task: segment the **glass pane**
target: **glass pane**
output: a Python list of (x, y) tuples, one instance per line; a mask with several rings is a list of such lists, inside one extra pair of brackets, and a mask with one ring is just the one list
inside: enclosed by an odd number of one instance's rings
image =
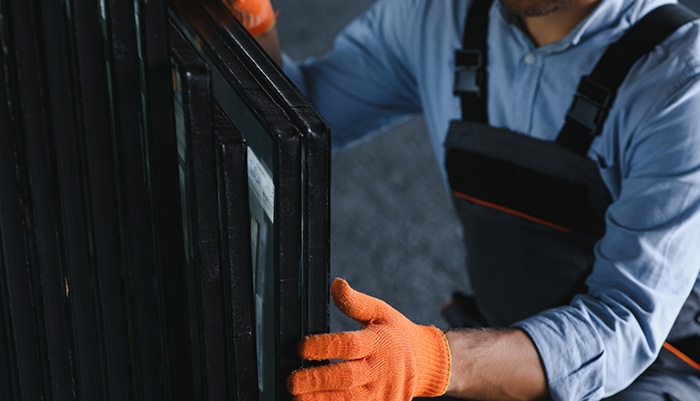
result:
[(254, 294), (252, 264), (251, 228), (249, 211), (247, 162), (245, 141), (226, 116), (218, 103), (214, 99), (214, 130), (216, 137), (216, 148), (221, 242), (222, 246), (222, 272), (224, 280), (228, 373), (228, 381), (231, 392), (237, 400), (254, 400), (258, 399), (256, 342), (254, 324)]

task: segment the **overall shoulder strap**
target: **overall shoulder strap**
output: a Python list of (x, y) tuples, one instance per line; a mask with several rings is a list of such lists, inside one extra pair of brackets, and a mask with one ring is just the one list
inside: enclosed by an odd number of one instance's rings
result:
[(620, 86), (634, 64), (681, 26), (697, 18), (696, 14), (681, 5), (669, 4), (661, 6), (647, 14), (633, 26), (615, 43), (609, 46), (590, 75), (584, 76), (579, 83), (573, 102), (566, 115), (566, 121), (556, 140), (557, 143), (582, 156), (586, 155), (593, 140), (601, 131)]
[(463, 48), (456, 51), (455, 56), (456, 71), (455, 75), (454, 94), (460, 96), (463, 120), (487, 123), (488, 119), (486, 102), (487, 80), (487, 46), (489, 11), (494, 0), (473, 0), (467, 15), (463, 37)]

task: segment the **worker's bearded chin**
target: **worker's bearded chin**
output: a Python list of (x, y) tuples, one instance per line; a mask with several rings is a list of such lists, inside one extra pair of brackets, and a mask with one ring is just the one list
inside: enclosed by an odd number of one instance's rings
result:
[(541, 17), (566, 8), (577, 0), (499, 0), (504, 7), (512, 13), (521, 17)]

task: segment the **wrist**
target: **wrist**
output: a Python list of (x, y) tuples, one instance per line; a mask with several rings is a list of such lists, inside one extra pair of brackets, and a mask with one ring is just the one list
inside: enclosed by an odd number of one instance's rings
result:
[(451, 367), (451, 355), (449, 345), (444, 333), (434, 326), (420, 326), (421, 332), (420, 339), (416, 345), (427, 351), (418, 354), (417, 366), (419, 374), (417, 376), (415, 397), (436, 397), (444, 394), (447, 389), (450, 377)]
[(463, 329), (452, 331), (446, 334), (453, 361), (450, 379), (446, 394), (453, 397), (471, 399), (513, 399), (534, 400), (547, 396), (548, 392), (544, 369), (534, 344), (526, 333), (519, 329)]

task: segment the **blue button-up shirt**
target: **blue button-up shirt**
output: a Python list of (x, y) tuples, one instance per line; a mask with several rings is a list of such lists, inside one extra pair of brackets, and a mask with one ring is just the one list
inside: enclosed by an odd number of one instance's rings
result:
[[(556, 400), (600, 399), (624, 389), (653, 362), (691, 291), (700, 292), (700, 54), (699, 25), (695, 22), (685, 25), (635, 65), (622, 85), (601, 135), (594, 141), (588, 156), (597, 163), (614, 200), (606, 214), (606, 232), (595, 248), (596, 263), (587, 283), (590, 291), (575, 298), (570, 305), (548, 310), (516, 324), (531, 336), (544, 362), (551, 395)], [(470, 0), (382, 0), (338, 36), (333, 50), (324, 57), (297, 64), (285, 58), (285, 70), (331, 124), (334, 149), (342, 148), (404, 115), (424, 112), (435, 154), (441, 166), (444, 159), (443, 143), (451, 120), (462, 118), (459, 99), (453, 95), (455, 50), (461, 47), (462, 31)], [(589, 74), (604, 50), (645, 14), (669, 0), (602, 0), (599, 7), (561, 41), (537, 48), (524, 32), (519, 21), (495, 2), (490, 12), (488, 106), (490, 124), (546, 140), (554, 140), (561, 128), (581, 76)], [(676, 334), (697, 333), (700, 328), (692, 318), (673, 327)]]

